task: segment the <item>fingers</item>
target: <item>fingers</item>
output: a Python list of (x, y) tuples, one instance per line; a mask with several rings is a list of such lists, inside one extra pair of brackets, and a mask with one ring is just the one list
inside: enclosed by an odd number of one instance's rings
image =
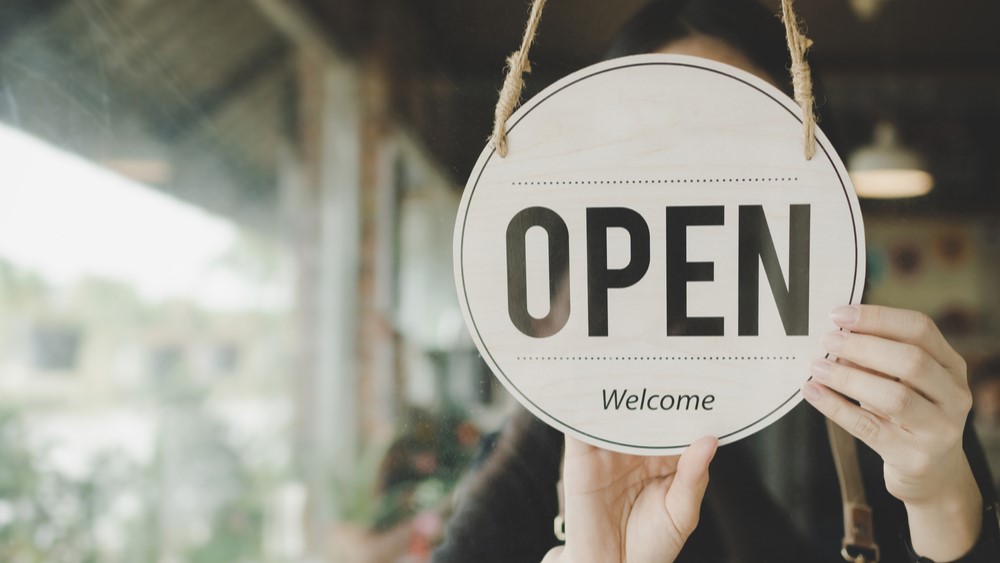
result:
[(853, 404), (837, 393), (816, 382), (809, 382), (803, 386), (802, 391), (806, 400), (827, 417), (873, 449), (884, 458), (891, 448), (902, 443), (899, 428), (873, 413)]
[(565, 435), (565, 455), (566, 459), (570, 459), (591, 454), (595, 449), (595, 447), (580, 440), (568, 434)]
[(564, 550), (564, 546), (557, 546), (549, 551), (544, 558), (541, 563), (557, 563), (563, 560), (562, 559)]
[(879, 376), (853, 366), (824, 360), (817, 360), (810, 366), (810, 370), (816, 381), (842, 394), (859, 401), (867, 410), (871, 410), (905, 429), (910, 430), (919, 426), (933, 425), (941, 416), (940, 411), (924, 397), (903, 383)]
[(936, 403), (948, 397), (948, 389), (954, 385), (954, 379), (938, 361), (921, 348), (915, 345), (868, 334), (855, 334), (839, 331), (826, 335), (823, 340), (823, 346), (831, 354), (841, 359), (877, 373), (881, 373), (905, 382), (916, 390)]
[(923, 350), (945, 367), (954, 367), (959, 364), (965, 364), (962, 359), (947, 342), (933, 321), (927, 315), (915, 311), (868, 305), (852, 305), (834, 309), (831, 313), (831, 318), (837, 325), (854, 333), (866, 334), (913, 345)]
[(903, 501), (926, 498), (939, 492), (953, 474), (948, 468), (957, 451), (962, 458), (961, 439), (971, 400), (964, 361), (945, 340), (931, 319), (920, 313), (884, 307), (854, 305), (835, 309), (830, 316), (842, 330), (826, 335), (822, 345), (836, 361), (820, 360), (810, 365), (813, 379), (802, 388), (803, 396), (825, 416), (876, 451), (885, 462), (886, 485), (892, 495)]
[(687, 538), (694, 530), (698, 524), (701, 504), (708, 484), (708, 467), (717, 450), (718, 440), (711, 437), (705, 437), (694, 442), (680, 457), (676, 474), (664, 500), (667, 513), (676, 530), (682, 537)]

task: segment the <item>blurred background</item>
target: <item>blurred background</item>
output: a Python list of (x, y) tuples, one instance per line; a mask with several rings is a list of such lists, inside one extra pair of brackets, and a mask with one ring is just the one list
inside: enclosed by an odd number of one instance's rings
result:
[[(513, 403), (491, 376), (465, 332), (452, 281), (451, 238), (458, 198), (489, 132), (505, 56), (517, 47), (529, 4), (523, 1), (445, 0), (4, 0), (0, 5), (0, 560), (13, 563), (426, 562), (463, 472), (504, 420)], [(863, 190), (869, 253), (869, 302), (922, 310), (934, 317), (976, 372), (978, 424), (995, 460), (1000, 448), (1000, 329), (1000, 40), (993, 28), (1000, 15), (995, 0), (802, 0), (797, 7), (816, 43), (810, 57), (822, 85), (822, 121)], [(600, 58), (609, 38), (643, 1), (555, 0), (546, 8), (526, 95)]]

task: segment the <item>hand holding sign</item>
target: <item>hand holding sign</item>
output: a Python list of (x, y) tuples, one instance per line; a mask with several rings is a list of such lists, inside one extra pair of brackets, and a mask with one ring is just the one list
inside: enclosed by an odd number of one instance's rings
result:
[[(824, 346), (838, 361), (818, 360), (810, 366), (814, 380), (803, 387), (803, 394), (812, 405), (876, 451), (885, 460), (884, 472), (887, 490), (906, 505), (915, 550), (935, 560), (954, 560), (973, 547), (980, 529), (982, 499), (962, 445), (963, 431), (972, 403), (964, 359), (951, 348), (932, 321), (921, 313), (874, 306), (853, 306), (836, 309), (831, 317), (845, 332), (833, 332), (824, 339)], [(940, 537), (951, 538), (951, 542), (927, 541)], [(842, 395), (860, 402), (860, 407), (848, 401)], [(930, 533), (919, 533), (924, 526)]]
[(594, 447), (567, 436), (564, 475), (567, 541), (565, 546), (553, 549), (542, 563), (660, 563), (674, 560), (698, 523), (701, 502), (708, 483), (708, 466), (716, 451), (717, 441), (713, 438), (703, 438), (697, 441), (680, 456), (646, 457), (618, 453)]

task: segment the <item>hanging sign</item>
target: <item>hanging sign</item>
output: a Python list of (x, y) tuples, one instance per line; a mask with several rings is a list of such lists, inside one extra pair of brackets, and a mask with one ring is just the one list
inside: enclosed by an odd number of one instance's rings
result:
[(672, 55), (644, 55), (603, 62), (564, 78), (525, 104), (508, 121), (509, 156), (501, 159), (490, 146), (482, 154), (464, 191), (454, 237), (455, 276), (465, 320), (480, 353), (500, 380), (523, 405), (552, 426), (597, 446), (628, 453), (659, 454), (679, 452), (700, 436), (715, 435), (723, 444), (742, 438), (774, 422), (798, 403), (810, 362), (823, 356), (821, 337), (836, 328), (828, 316), (834, 307), (859, 302), (864, 278), (864, 233), (857, 199), (842, 162), (824, 135), (817, 130), (817, 153), (810, 161), (803, 156), (801, 112), (793, 101), (767, 82), (730, 66), (698, 58)]

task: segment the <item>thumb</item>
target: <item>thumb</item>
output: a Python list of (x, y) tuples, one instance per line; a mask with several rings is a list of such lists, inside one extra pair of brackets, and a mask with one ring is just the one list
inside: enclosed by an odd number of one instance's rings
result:
[(665, 497), (665, 507), (668, 515), (676, 530), (685, 540), (695, 529), (699, 520), (701, 504), (709, 481), (708, 467), (717, 450), (718, 440), (712, 437), (704, 437), (694, 442), (682, 455), (678, 463), (677, 471)]
[(549, 551), (544, 558), (541, 563), (559, 563), (563, 560), (564, 556), (564, 546), (557, 546)]

